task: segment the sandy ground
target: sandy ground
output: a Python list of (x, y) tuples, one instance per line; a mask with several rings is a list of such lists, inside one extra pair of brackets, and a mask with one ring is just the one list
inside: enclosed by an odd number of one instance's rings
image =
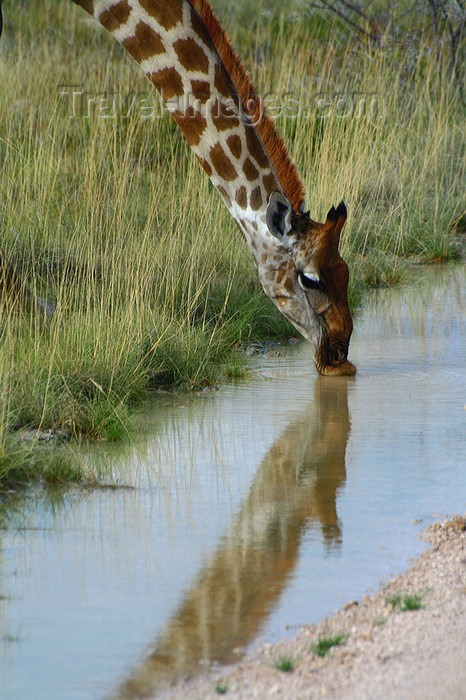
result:
[[(215, 686), (227, 686), (226, 697), (246, 699), (253, 698), (335, 698), (465, 700), (466, 696), (466, 519), (458, 516), (449, 521), (432, 525), (422, 534), (432, 547), (415, 561), (407, 572), (391, 580), (377, 593), (358, 602), (350, 600), (337, 614), (317, 624), (302, 628), (296, 638), (273, 645), (267, 645), (235, 666), (227, 669), (212, 669), (208, 675), (184, 681), (163, 694), (162, 698), (206, 700), (221, 697)], [(404, 593), (422, 595), (422, 606), (419, 610), (403, 611), (387, 602), (387, 597)], [(324, 658), (319, 658), (310, 648), (320, 637), (347, 634), (344, 645), (333, 647)], [(274, 668), (274, 662), (285, 656), (292, 657), (294, 670), (285, 673)]]

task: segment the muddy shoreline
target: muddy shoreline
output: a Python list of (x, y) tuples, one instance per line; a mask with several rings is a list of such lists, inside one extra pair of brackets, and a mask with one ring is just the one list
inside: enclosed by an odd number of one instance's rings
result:
[[(273, 697), (294, 698), (367, 698), (382, 697), (386, 699), (447, 697), (451, 700), (463, 698), (466, 685), (466, 665), (464, 651), (466, 644), (466, 518), (458, 517), (431, 525), (420, 536), (432, 546), (415, 560), (406, 572), (390, 580), (374, 595), (365, 597), (360, 601), (348, 601), (336, 614), (313, 625), (302, 627), (294, 639), (264, 646), (234, 666), (225, 669), (213, 668), (206, 675), (193, 679), (186, 678), (159, 697), (167, 698), (217, 698), (222, 690), (227, 697), (241, 699)], [(321, 659), (311, 648), (318, 638), (346, 635), (346, 643), (334, 647)], [(402, 611), (405, 594), (420, 596), (420, 608)], [(274, 664), (285, 657), (292, 659), (293, 671), (285, 672), (275, 669)]]

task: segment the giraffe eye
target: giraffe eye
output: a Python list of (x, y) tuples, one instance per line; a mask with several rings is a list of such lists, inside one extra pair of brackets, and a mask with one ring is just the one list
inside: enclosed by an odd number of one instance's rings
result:
[(318, 289), (318, 290), (322, 289), (323, 285), (321, 280), (318, 275), (308, 275), (301, 271), (298, 274), (298, 281), (301, 287), (305, 290), (314, 289)]

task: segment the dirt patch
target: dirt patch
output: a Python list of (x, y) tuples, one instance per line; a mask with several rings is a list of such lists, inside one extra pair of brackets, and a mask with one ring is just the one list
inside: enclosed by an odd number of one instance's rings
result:
[[(222, 690), (228, 698), (255, 698), (278, 697), (294, 699), (327, 697), (332, 698), (359, 698), (410, 699), (444, 698), (459, 700), (465, 697), (466, 679), (465, 649), (466, 645), (466, 519), (458, 516), (446, 522), (432, 524), (421, 536), (431, 544), (431, 548), (418, 558), (405, 573), (391, 580), (374, 596), (367, 596), (361, 601), (350, 601), (334, 616), (324, 619), (318, 624), (303, 627), (294, 639), (265, 646), (236, 665), (227, 669), (212, 669), (208, 675), (182, 682), (163, 694), (164, 698), (202, 699), (217, 698)], [(344, 644), (332, 646), (324, 657), (317, 656), (314, 645), (322, 638), (333, 638), (343, 634)], [(291, 659), (293, 670), (286, 672), (278, 670), (273, 664), (285, 657)]]

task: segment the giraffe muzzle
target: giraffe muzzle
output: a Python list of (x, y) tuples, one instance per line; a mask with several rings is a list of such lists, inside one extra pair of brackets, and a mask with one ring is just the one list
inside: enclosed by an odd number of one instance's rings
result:
[(347, 358), (348, 356), (349, 342), (339, 341), (330, 342), (328, 337), (324, 337), (320, 345), (316, 350), (315, 360), (317, 369), (322, 375), (329, 376), (354, 376), (356, 373), (356, 368)]

